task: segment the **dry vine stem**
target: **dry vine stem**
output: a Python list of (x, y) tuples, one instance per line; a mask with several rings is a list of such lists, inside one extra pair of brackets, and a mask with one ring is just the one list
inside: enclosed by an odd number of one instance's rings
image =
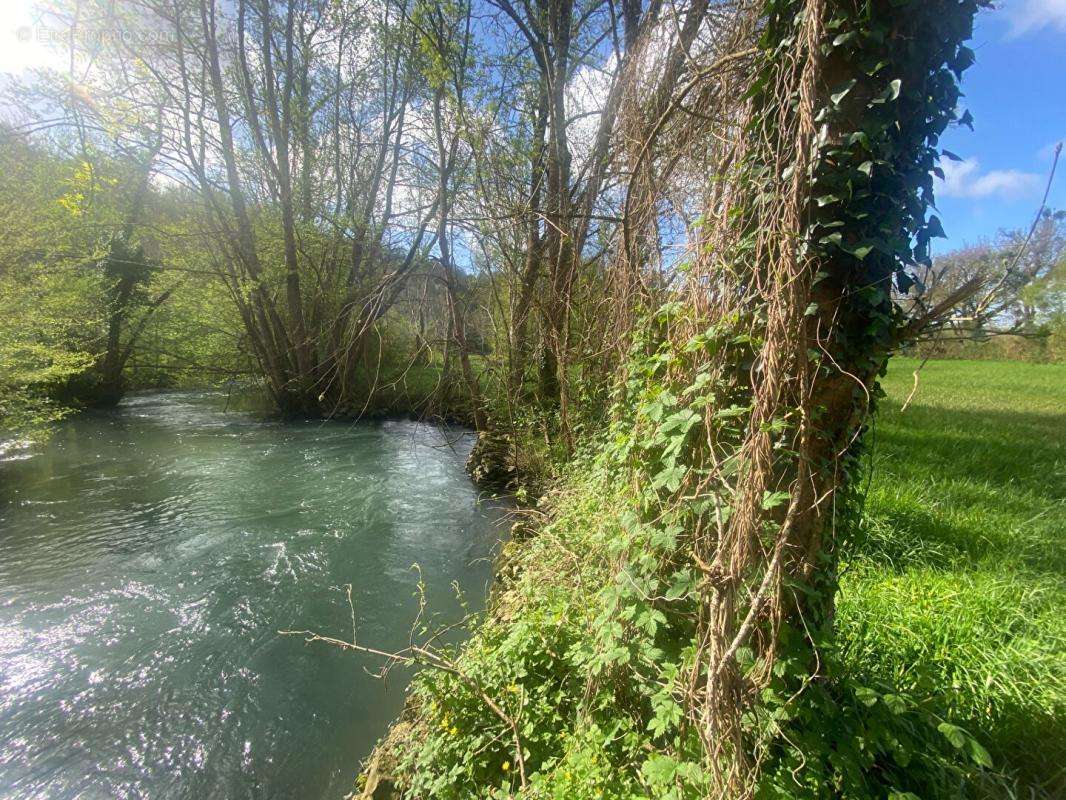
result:
[[(727, 158), (735, 163), (752, 147), (777, 176), (792, 175), (755, 212), (762, 224), (756, 238), (752, 274), (735, 274), (736, 267), (708, 257), (697, 267), (698, 284), (730, 283), (716, 298), (740, 298), (709, 310), (711, 318), (727, 319), (752, 303), (766, 309), (761, 347), (748, 380), (752, 397), (752, 414), (738, 452), (742, 471), (729, 522), (702, 535), (696, 544), (697, 563), (705, 564), (709, 579), (700, 620), (698, 669), (704, 676), (693, 707), (717, 796), (744, 797), (750, 793), (758, 760), (744, 739), (740, 721), (749, 704), (735, 657), (768, 614), (770, 630), (775, 630), (786, 605), (782, 598), (782, 574), (786, 559), (795, 559), (795, 527), (812, 512), (817, 495), (805, 454), (810, 446), (812, 380), (808, 363), (804, 313), (810, 300), (813, 269), (801, 245), (810, 192), (809, 171), (815, 136), (815, 97), (821, 69), (819, 49), (823, 33), (822, 0), (807, 2), (800, 36), (793, 53), (777, 65), (774, 91), (778, 97), (800, 96), (798, 109), (780, 103), (775, 121), (778, 135), (769, 141), (738, 142)], [(782, 467), (775, 452), (772, 422), (786, 417), (792, 420), (796, 460), (785, 488), (791, 496), (784, 514), (773, 519), (763, 507), (765, 494), (781, 489)], [(729, 253), (730, 239), (738, 235), (726, 199), (725, 207), (714, 208), (719, 230), (708, 232), (718, 254)], [(760, 647), (766, 670), (773, 666), (773, 636)], [(777, 527), (768, 551), (762, 540), (768, 526)], [(711, 408), (705, 421), (709, 431), (714, 427)], [(722, 363), (717, 369), (723, 374), (731, 366)]]

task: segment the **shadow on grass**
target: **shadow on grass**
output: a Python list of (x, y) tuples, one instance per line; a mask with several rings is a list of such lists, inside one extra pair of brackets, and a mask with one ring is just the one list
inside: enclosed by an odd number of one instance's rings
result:
[(900, 415), (898, 408), (887, 408), (869, 440), (872, 445), (866, 465), (869, 487), (862, 524), (845, 550), (846, 557), (901, 569), (922, 566), (947, 569), (1004, 561), (1035, 572), (1066, 574), (1066, 548), (1062, 548), (1062, 532), (1066, 527), (1066, 423), (1066, 415), (998, 411), (964, 412), (917, 406)]
[(904, 466), (908, 472), (933, 474), (945, 477), (988, 481), (1004, 486), (1015, 486), (1022, 480), (1031, 489), (1052, 498), (1066, 498), (1066, 484), (1062, 479), (1066, 470), (1066, 414), (1047, 414), (1019, 411), (951, 411), (934, 407), (913, 406), (901, 413), (896, 408), (886, 408), (876, 421), (873, 436), (875, 461), (886, 460), (891, 467)]

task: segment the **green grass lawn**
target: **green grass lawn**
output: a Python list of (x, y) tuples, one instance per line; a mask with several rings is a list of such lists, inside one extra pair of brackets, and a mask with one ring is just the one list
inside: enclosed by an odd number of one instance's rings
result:
[(863, 530), (847, 547), (838, 618), (848, 644), (848, 664), (864, 674), (928, 699), (944, 717), (966, 728), (990, 749), (996, 763), (1019, 777), (1019, 796), (1028, 797), (1032, 788), (1048, 797), (1066, 795), (1066, 366), (1005, 362), (929, 361), (921, 371), (917, 391), (906, 410), (900, 408), (913, 386), (917, 361), (897, 359), (883, 383), (886, 394), (869, 440), (873, 470), (869, 476)]

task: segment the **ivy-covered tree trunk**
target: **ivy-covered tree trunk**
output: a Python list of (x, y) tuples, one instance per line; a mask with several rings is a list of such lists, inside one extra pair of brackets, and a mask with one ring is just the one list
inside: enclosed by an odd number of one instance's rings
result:
[[(970, 37), (978, 1), (772, 0), (767, 5), (760, 60), (740, 159), (742, 187), (720, 218), (728, 246), (708, 259), (700, 280), (728, 284), (723, 296), (746, 300), (708, 311), (712, 317), (745, 321), (750, 326), (744, 347), (755, 341), (754, 357), (733, 377), (750, 399), (750, 417), (735, 442), (738, 473), (727, 522), (697, 541), (697, 558), (708, 576), (700, 632), (702, 691), (698, 722), (720, 795), (741, 797), (752, 790), (760, 748), (750, 714), (776, 667), (794, 670), (798, 689), (819, 675), (819, 644), (831, 630), (838, 543), (842, 526), (850, 522), (849, 480), (877, 391), (877, 379), (906, 329), (891, 299), (894, 288), (905, 292), (913, 282), (907, 270), (928, 258), (929, 237), (943, 235), (937, 217), (928, 217), (938, 137), (954, 118), (960, 74), (974, 57), (962, 43)], [(754, 653), (755, 667), (741, 669), (736, 655), (742, 647)], [(710, 432), (719, 426), (712, 407), (705, 422)]]

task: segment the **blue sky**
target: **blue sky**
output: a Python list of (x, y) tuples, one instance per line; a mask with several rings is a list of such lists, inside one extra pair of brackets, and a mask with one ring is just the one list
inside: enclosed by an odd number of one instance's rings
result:
[[(939, 252), (991, 238), (999, 229), (1027, 227), (1031, 222), (1044, 190), (1055, 143), (1066, 139), (1066, 0), (1005, 0), (997, 10), (980, 12), (972, 44), (978, 60), (964, 76), (962, 108), (969, 109), (974, 117), (974, 133), (965, 128), (952, 128), (943, 138), (942, 145), (966, 160), (960, 164), (945, 160), (946, 183), (937, 185), (937, 204), (949, 240), (937, 243)], [(1066, 208), (1066, 158), (1064, 154), (1049, 200), (1051, 208)]]

